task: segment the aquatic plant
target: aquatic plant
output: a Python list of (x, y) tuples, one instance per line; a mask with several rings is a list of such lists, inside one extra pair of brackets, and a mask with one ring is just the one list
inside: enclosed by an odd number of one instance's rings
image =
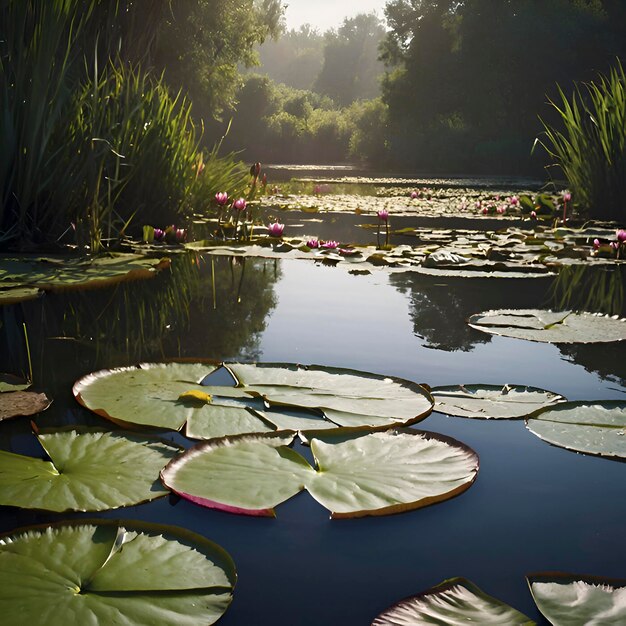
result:
[(550, 100), (550, 104), (560, 117), (561, 129), (543, 122), (544, 137), (535, 141), (543, 146), (557, 167), (565, 177), (578, 206), (587, 211), (590, 216), (614, 219), (624, 218), (626, 211), (624, 200), (626, 196), (626, 76), (619, 60), (607, 75), (600, 75), (595, 81), (584, 85), (575, 85), (574, 92), (570, 99), (559, 87), (559, 102)]
[(283, 233), (285, 225), (281, 223), (276, 222), (268, 225), (268, 232), (270, 236), (275, 237), (281, 237)]

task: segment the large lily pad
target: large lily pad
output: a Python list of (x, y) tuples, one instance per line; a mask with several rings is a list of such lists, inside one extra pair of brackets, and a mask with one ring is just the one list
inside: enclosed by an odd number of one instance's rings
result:
[[(203, 386), (202, 381), (218, 366), (204, 363), (169, 363), (165, 364), (142, 364), (137, 367), (107, 370), (88, 375), (74, 385), (74, 394), (79, 402), (93, 411), (120, 424), (150, 426), (178, 430), (186, 424), (186, 435), (196, 438), (211, 438), (284, 429), (313, 430), (339, 426), (366, 426), (382, 428), (415, 423), (429, 414), (433, 405), (432, 398), (424, 388), (409, 381), (351, 370), (316, 366), (307, 367), (290, 364), (225, 364), (237, 382), (237, 386)], [(209, 401), (194, 402), (192, 397), (195, 392), (211, 396)], [(306, 412), (306, 417), (291, 416), (295, 409)]]
[(626, 320), (593, 313), (576, 313), (569, 311), (556, 312), (548, 310), (520, 309), (504, 309), (489, 311), (473, 315), (469, 318), (469, 326), (487, 333), (541, 342), (556, 343), (587, 343), (620, 341), (626, 339)]
[(569, 574), (549, 573), (540, 573), (527, 576), (527, 580), (534, 600), (542, 614), (555, 626), (621, 626), (626, 623), (626, 580), (614, 580)]
[(168, 464), (161, 474), (164, 484), (183, 497), (203, 506), (256, 516), (275, 516), (274, 507), (305, 489), (336, 518), (388, 514), (415, 509), (453, 497), (468, 489), (475, 479), (478, 469), (478, 457), (472, 450), (457, 441), (432, 433), (410, 430), (377, 432), (337, 429), (311, 439), (310, 444), (316, 463), (316, 470), (300, 455), (289, 447), (295, 433), (282, 433), (218, 439), (196, 446)]
[(0, 393), (0, 421), (14, 417), (27, 416), (31, 416), (46, 410), (50, 405), (52, 401), (43, 392), (25, 391), (13, 391), (9, 392)]
[(531, 626), (536, 623), (513, 608), (485, 593), (470, 581), (462, 578), (455, 578), (445, 581), (426, 591), (403, 600), (385, 610), (372, 622), (372, 626), (413, 626), (435, 624), (455, 626), (465, 624), (475, 624), (483, 626)]
[(557, 446), (582, 453), (614, 458), (626, 459), (626, 401), (595, 401), (593, 402), (569, 402), (546, 408), (533, 413), (527, 418), (526, 425), (531, 432), (546, 441)]
[(47, 626), (51, 624), (110, 624), (168, 626), (172, 624), (187, 626), (215, 623), (229, 606), (236, 579), (234, 564), (225, 550), (201, 536), (179, 528), (135, 522), (100, 521), (65, 522), (45, 528), (20, 529), (0, 539), (0, 603), (2, 607), (2, 623), (6, 626)]
[(506, 385), (502, 386), (478, 384), (465, 385), (443, 386), (430, 389), (435, 401), (435, 410), (450, 415), (462, 417), (484, 419), (506, 419), (521, 418), (541, 408), (565, 401), (564, 397), (552, 392), (537, 388), (517, 385)]
[(181, 449), (158, 439), (148, 439), (118, 432), (83, 432), (74, 429), (38, 434), (38, 439), (51, 461), (0, 451), (0, 505), (5, 505), (48, 510), (57, 512), (74, 511), (99, 511), (137, 504), (167, 495), (168, 491), (163, 488), (158, 479), (160, 471)]

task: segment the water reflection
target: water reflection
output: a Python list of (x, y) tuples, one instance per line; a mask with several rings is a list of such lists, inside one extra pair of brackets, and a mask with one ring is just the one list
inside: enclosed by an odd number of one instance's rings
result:
[(469, 327), (466, 321), (472, 314), (490, 309), (509, 308), (543, 308), (547, 300), (550, 281), (542, 279), (507, 279), (434, 277), (411, 273), (400, 273), (390, 275), (390, 284), (407, 296), (409, 304), (409, 313), (413, 322), (414, 334), (425, 339), (426, 347), (447, 351), (470, 351), (478, 344), (488, 343), (492, 337)]
[(280, 278), (280, 269), (274, 261), (251, 259), (234, 259), (181, 255), (174, 259), (171, 269), (147, 281), (120, 284), (112, 288), (52, 295), (17, 306), (0, 307), (0, 371), (29, 372), (22, 327), (26, 325), (32, 353), (34, 380), (67, 385), (84, 373), (95, 369), (134, 363), (141, 361), (176, 357), (237, 358), (252, 360), (259, 356), (258, 342), (268, 316), (275, 306), (274, 285)]

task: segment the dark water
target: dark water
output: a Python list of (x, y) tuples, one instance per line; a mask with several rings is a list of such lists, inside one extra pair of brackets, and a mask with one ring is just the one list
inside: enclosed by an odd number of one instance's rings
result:
[[(464, 321), (471, 313), (498, 307), (542, 307), (548, 303), (549, 280), (458, 280), (403, 274), (350, 275), (342, 269), (297, 261), (229, 260), (179, 257), (171, 273), (149, 281), (96, 292), (49, 296), (41, 302), (1, 308), (0, 372), (25, 369), (21, 322), (27, 322), (37, 382), (55, 397), (55, 405), (37, 419), (38, 424), (98, 422), (71, 399), (71, 382), (87, 371), (163, 357), (190, 356), (333, 365), (398, 376), (434, 386), (457, 383), (516, 383), (546, 388), (573, 399), (625, 399), (626, 345), (581, 346), (564, 350), (552, 345), (488, 336), (469, 328)], [(523, 575), (545, 569), (625, 578), (626, 464), (552, 448), (525, 430), (524, 422), (483, 422), (433, 414), (417, 427), (456, 437), (478, 451), (481, 467), (476, 483), (460, 497), (424, 509), (389, 517), (331, 521), (324, 509), (305, 493), (277, 508), (278, 519), (249, 518), (203, 509), (187, 502), (164, 499), (151, 504), (105, 513), (102, 517), (147, 520), (183, 526), (216, 541), (232, 554), (240, 574), (233, 604), (220, 623), (225, 626), (310, 625), (367, 626), (380, 611), (396, 601), (453, 576), (465, 576), (490, 593), (539, 621)], [(69, 517), (33, 513), (5, 507), (0, 509), (0, 529), (6, 531), (24, 525)], [(28, 419), (1, 424), (2, 447), (19, 451), (29, 448)], [(212, 269), (217, 278), (213, 297)]]

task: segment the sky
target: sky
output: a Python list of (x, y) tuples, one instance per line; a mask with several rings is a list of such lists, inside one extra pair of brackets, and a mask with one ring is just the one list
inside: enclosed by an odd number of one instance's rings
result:
[(288, 6), (286, 13), (287, 29), (298, 28), (303, 24), (309, 23), (322, 32), (328, 29), (339, 27), (346, 17), (352, 17), (359, 13), (369, 13), (375, 10), (381, 19), (385, 16), (383, 10), (387, 0), (284, 0)]

